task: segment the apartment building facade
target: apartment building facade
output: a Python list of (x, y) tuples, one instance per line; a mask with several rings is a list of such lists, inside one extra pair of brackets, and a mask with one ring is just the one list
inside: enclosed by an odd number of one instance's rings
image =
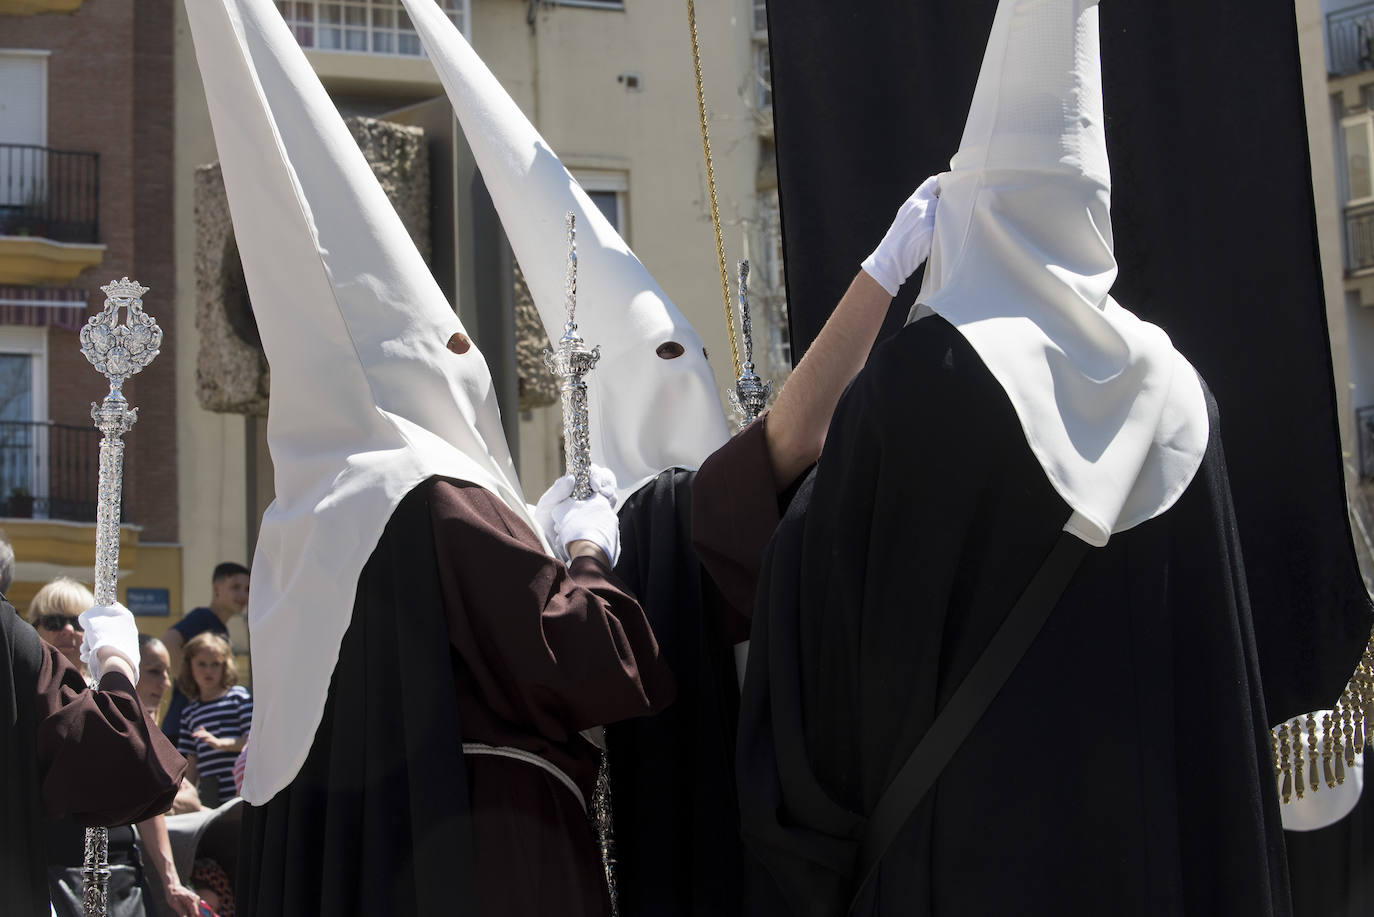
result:
[(20, 610), (41, 584), (59, 573), (92, 582), (99, 435), (92, 426), (90, 406), (108, 391), (108, 384), (81, 355), (77, 333), (89, 314), (104, 305), (100, 285), (127, 275), (151, 288), (145, 304), (164, 330), (163, 355), (124, 389), (141, 416), (127, 439), (119, 597), (140, 613), (145, 629), (161, 632), (168, 614), (182, 607), (175, 368), (172, 356), (178, 345), (172, 248), (170, 179), (172, 159), (171, 82), (172, 44), (171, 0), (3, 0), (0, 4), (0, 523), (13, 543), (18, 563), (10, 598)]

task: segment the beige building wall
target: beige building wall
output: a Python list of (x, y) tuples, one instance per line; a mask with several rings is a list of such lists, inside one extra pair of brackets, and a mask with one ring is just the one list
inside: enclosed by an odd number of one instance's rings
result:
[(210, 600), (210, 576), (215, 564), (225, 560), (248, 564), (244, 416), (212, 413), (201, 409), (196, 393), (196, 357), (200, 344), (200, 330), (196, 327), (195, 238), (193, 204), (194, 168), (217, 159), (204, 92), (191, 41), (184, 5), (176, 2), (174, 28), (174, 104), (175, 108), (174, 205), (175, 306), (179, 333), (175, 354), (178, 397), (179, 521), (182, 543), (182, 582), (186, 609), (173, 609), (172, 616)]
[[(623, 11), (554, 6), (540, 7), (533, 32), (525, 23), (526, 3), (476, 1), (473, 6), (472, 43), (562, 160), (578, 177), (624, 178), (626, 218), (621, 229), (631, 247), (704, 340), (722, 394), (733, 380), (701, 141), (686, 5), (630, 2)], [(758, 217), (758, 136), (753, 107), (753, 63), (748, 0), (703, 0), (695, 5), (717, 192), (732, 297), (736, 261), (744, 256), (744, 232)], [(520, 427), (520, 471), (527, 498), (533, 501), (562, 470), (557, 406), (522, 412)]]
[(1351, 393), (1351, 371), (1348, 341), (1342, 246), (1342, 210), (1335, 174), (1336, 157), (1325, 49), (1326, 20), (1320, 0), (1295, 0), (1306, 109), (1321, 266), (1323, 275), (1343, 452), (1347, 471), (1347, 490), (1355, 484), (1354, 408)]

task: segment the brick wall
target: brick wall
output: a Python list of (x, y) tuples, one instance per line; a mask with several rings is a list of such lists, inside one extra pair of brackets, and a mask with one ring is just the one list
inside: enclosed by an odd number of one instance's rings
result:
[[(172, 193), (173, 151), (172, 60), (172, 0), (87, 0), (70, 15), (0, 16), (0, 48), (48, 49), (48, 144), (51, 148), (100, 153), (100, 240), (107, 248), (103, 264), (82, 274), (72, 285), (88, 292), (92, 312), (103, 307), (102, 283), (126, 275), (151, 288), (144, 305), (164, 330), (163, 355), (124, 389), (131, 402), (139, 408), (139, 421), (129, 435), (126, 456), (125, 520), (144, 526), (144, 541), (177, 541), (177, 499), (174, 289)], [(76, 333), (49, 329), (49, 415), (59, 423), (90, 424), (89, 405), (108, 389), (81, 355)]]

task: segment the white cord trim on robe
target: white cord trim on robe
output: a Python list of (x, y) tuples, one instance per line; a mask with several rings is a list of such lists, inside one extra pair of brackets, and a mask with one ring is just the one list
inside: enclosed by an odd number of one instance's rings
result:
[(462, 746), (463, 754), (503, 757), (531, 764), (545, 771), (557, 779), (572, 792), (585, 814), (587, 807), (584, 795), (569, 775), (544, 757), (529, 751), (508, 746), (494, 746), (482, 743), (473, 743), (465, 742)]

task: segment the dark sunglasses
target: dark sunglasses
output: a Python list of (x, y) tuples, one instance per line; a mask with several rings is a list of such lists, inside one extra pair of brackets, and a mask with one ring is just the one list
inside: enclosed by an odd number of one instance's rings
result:
[(54, 613), (39, 616), (36, 621), (36, 627), (55, 632), (60, 631), (69, 623), (77, 633), (83, 630), (77, 616)]

